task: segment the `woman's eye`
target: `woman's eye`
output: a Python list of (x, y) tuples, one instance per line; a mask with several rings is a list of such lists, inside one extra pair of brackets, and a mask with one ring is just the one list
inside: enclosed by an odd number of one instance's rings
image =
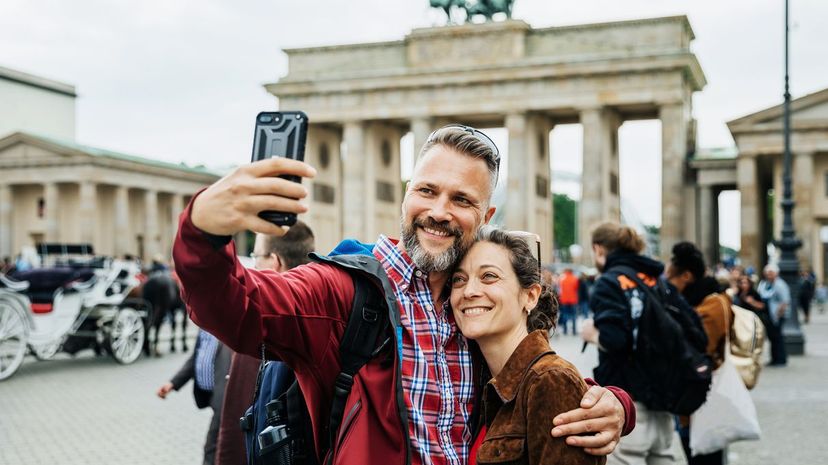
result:
[(490, 282), (498, 279), (499, 277), (495, 274), (490, 272), (486, 272), (482, 277), (484, 281), (486, 281)]

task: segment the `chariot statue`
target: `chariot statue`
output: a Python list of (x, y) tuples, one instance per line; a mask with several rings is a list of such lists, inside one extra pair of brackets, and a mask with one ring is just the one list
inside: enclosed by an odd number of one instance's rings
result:
[(495, 14), (500, 13), (504, 13), (507, 19), (511, 19), (511, 17), (514, 0), (430, 0), (431, 7), (443, 9), (446, 14), (449, 24), (454, 23), (453, 13), (460, 10), (465, 11), (465, 22), (471, 23), (475, 17), (483, 16), (486, 22), (492, 22)]

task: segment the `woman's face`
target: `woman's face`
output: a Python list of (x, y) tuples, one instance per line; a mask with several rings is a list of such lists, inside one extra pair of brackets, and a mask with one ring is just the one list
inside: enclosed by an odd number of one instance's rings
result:
[(742, 276), (739, 280), (739, 290), (743, 292), (746, 292), (750, 290), (751, 286), (751, 282), (750, 282), (748, 277), (744, 276)]
[(511, 264), (511, 254), (505, 247), (488, 242), (477, 242), (469, 250), (452, 276), (450, 301), (457, 324), (463, 334), (473, 340), (489, 339), (522, 332), (527, 333), (527, 314), (524, 309), (530, 310), (535, 307), (541, 287), (537, 284), (527, 289), (522, 289)]

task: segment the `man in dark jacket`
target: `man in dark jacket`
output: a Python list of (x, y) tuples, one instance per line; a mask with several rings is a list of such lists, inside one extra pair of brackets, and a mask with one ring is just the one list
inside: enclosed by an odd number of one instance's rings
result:
[(193, 380), (193, 392), (196, 405), (200, 409), (209, 407), (214, 411), (204, 445), (203, 465), (214, 465), (218, 433), (226, 380), (230, 365), (231, 351), (213, 336), (205, 331), (200, 329), (193, 353), (169, 382), (158, 388), (157, 395), (164, 400), (171, 390), (179, 391), (188, 381)]
[[(475, 231), (495, 213), (489, 201), (497, 178), (499, 154), (489, 138), (473, 128), (449, 126), (434, 132), (423, 147), (403, 203), (402, 237), (399, 242), (381, 235), (375, 246), (346, 241), (335, 253), (352, 255), (348, 268), (369, 273), (384, 292), (393, 331), (386, 348), (355, 375), (341, 425), (332, 438), (333, 464), (467, 463), (476, 391), (471, 352), (450, 316), (442, 312), (442, 293), (452, 265), (472, 243)], [(197, 195), (182, 215), (174, 255), (192, 317), (238, 351), (256, 356), (260, 343), (294, 369), (311, 413), (318, 456), (324, 454), (319, 445), (327, 441), (325, 430), (334, 384), (340, 370), (338, 349), (351, 309), (355, 289), (350, 272), (328, 258), (279, 274), (246, 270), (236, 261), (231, 235), (245, 228), (279, 236), (283, 230), (257, 217), (263, 209), (300, 213), (307, 210), (298, 200), (308, 195), (303, 186), (280, 179), (276, 175), (314, 176), (313, 168), (292, 160), (276, 158), (241, 167)], [(598, 431), (594, 436), (568, 436), (567, 443), (603, 455), (613, 448), (622, 430), (635, 416), (626, 393), (594, 388), (587, 393), (581, 408), (557, 417), (555, 436)]]

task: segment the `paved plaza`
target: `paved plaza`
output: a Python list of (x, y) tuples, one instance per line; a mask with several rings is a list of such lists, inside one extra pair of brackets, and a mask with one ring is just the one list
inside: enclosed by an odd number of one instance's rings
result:
[[(14, 377), (0, 384), (0, 465), (66, 465), (199, 464), (204, 437), (210, 417), (210, 410), (196, 410), (189, 385), (163, 402), (155, 396), (155, 390), (173, 374), (186, 358), (185, 354), (169, 354), (159, 358), (143, 358), (129, 366), (120, 366), (108, 357), (95, 358), (90, 352), (46, 362), (28, 359)], [(739, 443), (730, 448), (730, 465), (806, 465), (824, 463), (828, 453), (828, 443), (825, 439), (824, 421), (828, 416), (828, 389), (824, 386), (828, 375), (828, 315), (817, 314), (805, 328), (807, 356), (791, 358), (788, 368), (765, 369), (753, 394), (758, 410), (764, 437), (760, 441)], [(572, 336), (556, 336), (552, 342), (557, 351), (576, 364), (585, 374), (589, 374), (596, 356), (592, 346), (582, 355), (579, 340)]]

